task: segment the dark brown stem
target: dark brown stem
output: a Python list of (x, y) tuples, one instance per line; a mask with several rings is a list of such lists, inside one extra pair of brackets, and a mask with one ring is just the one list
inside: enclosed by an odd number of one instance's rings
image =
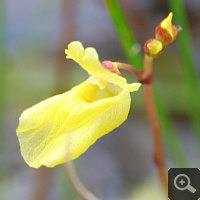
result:
[(70, 180), (76, 191), (83, 200), (99, 200), (98, 198), (94, 196), (91, 192), (86, 189), (79, 179), (77, 175), (72, 161), (71, 162), (67, 162), (66, 165), (66, 169), (69, 176)]
[[(163, 147), (162, 136), (160, 127), (157, 115), (154, 99), (153, 90), (153, 86), (152, 82), (147, 83), (149, 84), (144, 84), (144, 95), (148, 117), (151, 125), (153, 135), (154, 147), (154, 160), (159, 172), (160, 178), (164, 187), (167, 193), (167, 171), (166, 167), (165, 158)], [(147, 76), (152, 75), (152, 72), (153, 58), (146, 55), (145, 54), (144, 61), (144, 71), (143, 76), (145, 77), (149, 77)]]

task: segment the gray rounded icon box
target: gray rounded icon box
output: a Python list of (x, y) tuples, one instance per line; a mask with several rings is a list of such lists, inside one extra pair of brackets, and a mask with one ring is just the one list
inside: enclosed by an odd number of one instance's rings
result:
[(197, 168), (170, 168), (168, 171), (168, 198), (171, 200), (200, 200), (200, 170)]

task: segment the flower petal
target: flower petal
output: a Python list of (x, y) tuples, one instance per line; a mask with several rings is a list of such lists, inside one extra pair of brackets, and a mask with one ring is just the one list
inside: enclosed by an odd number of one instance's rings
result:
[(43, 101), (36, 105), (24, 111), (21, 116), (19, 125), (17, 129), (17, 135), (19, 139), (21, 152), (26, 162), (32, 167), (38, 168), (42, 165), (49, 167), (54, 167), (54, 166), (76, 158), (82, 154), (99, 138), (121, 125), (127, 118), (130, 107), (130, 94), (126, 89), (122, 89), (112, 84), (109, 84), (101, 91), (97, 85), (90, 84), (88, 80), (87, 80), (69, 91), (68, 92), (55, 96)]
[(168, 16), (161, 22), (161, 28), (166, 29), (173, 39), (174, 36), (173, 33), (172, 25), (173, 27), (172, 22), (173, 14), (171, 11)]
[(66, 58), (69, 58), (74, 60), (85, 70), (92, 76), (96, 78), (105, 80), (119, 86), (119, 87), (123, 88), (125, 87), (127, 82), (126, 79), (116, 74), (109, 71), (104, 68), (99, 60), (98, 54), (97, 53), (95, 49), (91, 47), (89, 47), (85, 49), (84, 48), (81, 43), (82, 42), (77, 41), (73, 41), (68, 45), (68, 49), (65, 50), (66, 56), (67, 54)]
[(127, 88), (129, 92), (133, 92), (138, 90), (142, 84), (140, 83), (133, 83), (131, 84), (127, 84), (126, 88)]

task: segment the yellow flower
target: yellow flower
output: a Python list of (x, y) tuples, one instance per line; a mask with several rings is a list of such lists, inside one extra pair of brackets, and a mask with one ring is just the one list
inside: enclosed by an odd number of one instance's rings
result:
[(156, 39), (161, 41), (165, 47), (166, 46), (167, 46), (174, 42), (176, 39), (180, 30), (181, 30), (180, 27), (177, 27), (172, 24), (173, 13), (171, 11), (168, 16), (158, 25), (157, 26), (155, 30)]
[(98, 58), (98, 54), (94, 48), (88, 48), (84, 49), (81, 43), (77, 41), (74, 41), (69, 44), (66, 51), (67, 57), (72, 59), (79, 63), (81, 67), (87, 71), (90, 76), (87, 80), (65, 93), (54, 96), (43, 101), (24, 111), (19, 120), (19, 125), (17, 129), (17, 134), (19, 141), (22, 156), (29, 166), (36, 168), (40, 167), (42, 165), (49, 167), (53, 167), (57, 165), (76, 158), (82, 154), (101, 137), (115, 129), (126, 120), (129, 112), (131, 99), (130, 96), (130, 92), (136, 91), (140, 87), (140, 83), (127, 84), (126, 79), (104, 68)]

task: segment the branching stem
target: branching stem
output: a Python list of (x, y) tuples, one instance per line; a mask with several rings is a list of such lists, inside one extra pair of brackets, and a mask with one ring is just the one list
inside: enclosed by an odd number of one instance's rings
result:
[(131, 72), (132, 73), (137, 77), (139, 81), (142, 81), (143, 80), (143, 76), (141, 72), (139, 71), (133, 66), (129, 64), (119, 62), (115, 62), (115, 63), (119, 69), (123, 69)]
[(160, 127), (157, 115), (154, 98), (153, 89), (153, 81), (152, 76), (153, 72), (152, 68), (153, 62), (153, 58), (146, 55), (145, 54), (144, 61), (144, 69), (143, 71), (139, 71), (133, 66), (128, 64), (122, 63), (116, 63), (118, 67), (118, 68), (127, 70), (133, 73), (143, 85), (144, 87), (144, 95), (147, 113), (151, 126), (153, 135), (154, 149), (154, 160), (155, 164), (157, 167), (160, 177), (162, 183), (167, 194), (167, 171), (165, 161), (165, 157), (163, 147), (162, 136)]
[[(160, 177), (161, 180), (166, 192), (167, 192), (167, 171), (166, 167), (165, 158), (163, 147), (162, 137), (161, 130), (158, 119), (155, 104), (153, 90), (153, 86), (152, 81), (147, 84), (144, 84), (144, 95), (146, 107), (147, 112), (148, 116), (151, 126), (153, 135), (154, 149), (154, 161), (157, 167)], [(153, 58), (149, 57), (150, 56), (145, 55), (144, 60), (144, 71), (143, 76), (145, 77), (149, 77), (147, 76), (152, 75), (152, 72)]]

